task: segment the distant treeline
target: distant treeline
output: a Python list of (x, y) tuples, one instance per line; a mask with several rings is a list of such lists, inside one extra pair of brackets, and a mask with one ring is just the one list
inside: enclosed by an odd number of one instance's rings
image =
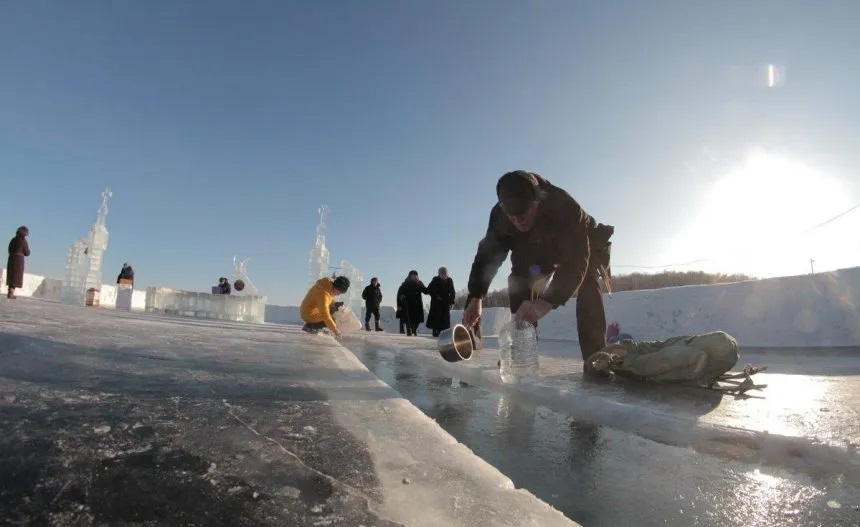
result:
[[(708, 273), (701, 271), (688, 271), (684, 272), (668, 271), (656, 274), (633, 273), (613, 276), (611, 287), (613, 292), (621, 291), (655, 289), (692, 285), (703, 285), (753, 280), (756, 278), (742, 274), (732, 274)], [(488, 293), (483, 302), (483, 307), (508, 307), (509, 303), (506, 288)], [(466, 291), (460, 291), (456, 297), (454, 309), (463, 309), (467, 295)]]

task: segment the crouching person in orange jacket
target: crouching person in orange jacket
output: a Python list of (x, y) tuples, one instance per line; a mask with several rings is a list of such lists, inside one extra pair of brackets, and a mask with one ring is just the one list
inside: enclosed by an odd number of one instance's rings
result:
[(333, 332), (336, 338), (340, 338), (341, 334), (332, 316), (338, 307), (333, 298), (347, 292), (350, 285), (349, 279), (343, 275), (333, 279), (326, 277), (319, 279), (310, 289), (303, 300), (300, 309), (301, 317), (305, 323), (302, 329), (310, 333), (317, 333), (326, 327)]

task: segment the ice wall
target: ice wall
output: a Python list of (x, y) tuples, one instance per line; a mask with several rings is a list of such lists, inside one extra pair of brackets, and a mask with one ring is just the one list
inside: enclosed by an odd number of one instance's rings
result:
[[(719, 330), (725, 331), (736, 337), (741, 345), (769, 347), (860, 346), (860, 267), (825, 273), (721, 284), (620, 292), (604, 296), (608, 322), (618, 321), (623, 331), (632, 334), (635, 338), (654, 339)], [(577, 340), (574, 299), (551, 313), (539, 323), (539, 336), (546, 339)], [(484, 335), (494, 335), (510, 316), (508, 308), (484, 309)], [(452, 321), (462, 319), (462, 311), (452, 312)]]
[[(618, 321), (623, 330), (638, 338), (665, 338), (676, 335), (722, 330), (734, 335), (742, 346), (783, 347), (860, 346), (860, 267), (827, 273), (724, 284), (623, 292), (604, 297), (608, 322)], [(575, 299), (550, 314), (540, 322), (539, 333), (542, 339), (576, 340)], [(17, 290), (17, 295), (59, 300), (59, 280), (25, 273), (23, 288)], [(271, 323), (301, 324), (297, 306), (269, 305), (262, 307), (264, 320)], [(484, 310), (483, 329), (485, 336), (495, 335), (510, 316), (508, 308), (489, 308)], [(383, 306), (382, 323), (387, 332), (397, 332), (397, 323), (392, 306)], [(101, 306), (110, 306), (115, 285), (103, 284), (101, 296)], [(145, 292), (134, 291), (133, 308), (143, 309)], [(462, 311), (453, 311), (452, 322), (460, 322)], [(359, 309), (360, 319), (363, 323), (363, 309)]]
[[(22, 297), (29, 297), (58, 302), (62, 300), (63, 289), (63, 280), (33, 274), (25, 273), (23, 287), (16, 290), (16, 295)], [(117, 286), (113, 284), (102, 284), (100, 291), (100, 307), (114, 307), (117, 295)], [(142, 290), (134, 290), (132, 298), (132, 309), (139, 310), (144, 310), (146, 293)], [(6, 272), (4, 268), (0, 273), (4, 284)], [(84, 306), (82, 297), (79, 305)]]
[(226, 295), (196, 292), (157, 287), (146, 287), (145, 311), (153, 313), (160, 313), (192, 317), (253, 323), (264, 323), (266, 297), (253, 295)]

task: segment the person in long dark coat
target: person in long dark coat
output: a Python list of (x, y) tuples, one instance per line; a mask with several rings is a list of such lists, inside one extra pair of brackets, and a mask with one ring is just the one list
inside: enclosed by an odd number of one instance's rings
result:
[(406, 325), (407, 335), (412, 336), (416, 336), (418, 327), (424, 320), (424, 311), (422, 294), (429, 294), (426, 288), (419, 278), (417, 271), (412, 270), (406, 279), (399, 288), (397, 293), (398, 317)]
[(426, 326), (431, 329), (434, 337), (438, 337), (442, 331), (451, 327), (450, 316), (450, 311), (453, 306), (456, 294), (453, 281), (448, 275), (446, 267), (440, 267), (438, 271), (438, 275), (432, 279), (427, 289), (431, 298), (430, 309), (427, 318)]
[(30, 255), (30, 251), (27, 239), (26, 239), (30, 232), (26, 226), (21, 226), (17, 229), (15, 237), (11, 239), (8, 247), (7, 274), (6, 282), (7, 288), (7, 298), (12, 299), (16, 298), (14, 291), (17, 288), (23, 287), (23, 282), (25, 267), (25, 258)]

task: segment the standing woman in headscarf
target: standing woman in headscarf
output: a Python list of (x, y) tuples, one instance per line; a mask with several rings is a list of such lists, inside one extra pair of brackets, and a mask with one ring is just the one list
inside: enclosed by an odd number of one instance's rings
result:
[(8, 299), (15, 299), (14, 290), (23, 286), (23, 281), (25, 266), (25, 257), (30, 256), (30, 249), (26, 238), (29, 234), (29, 229), (25, 226), (20, 226), (17, 230), (15, 235), (10, 242), (8, 247), (7, 274), (6, 282)]

